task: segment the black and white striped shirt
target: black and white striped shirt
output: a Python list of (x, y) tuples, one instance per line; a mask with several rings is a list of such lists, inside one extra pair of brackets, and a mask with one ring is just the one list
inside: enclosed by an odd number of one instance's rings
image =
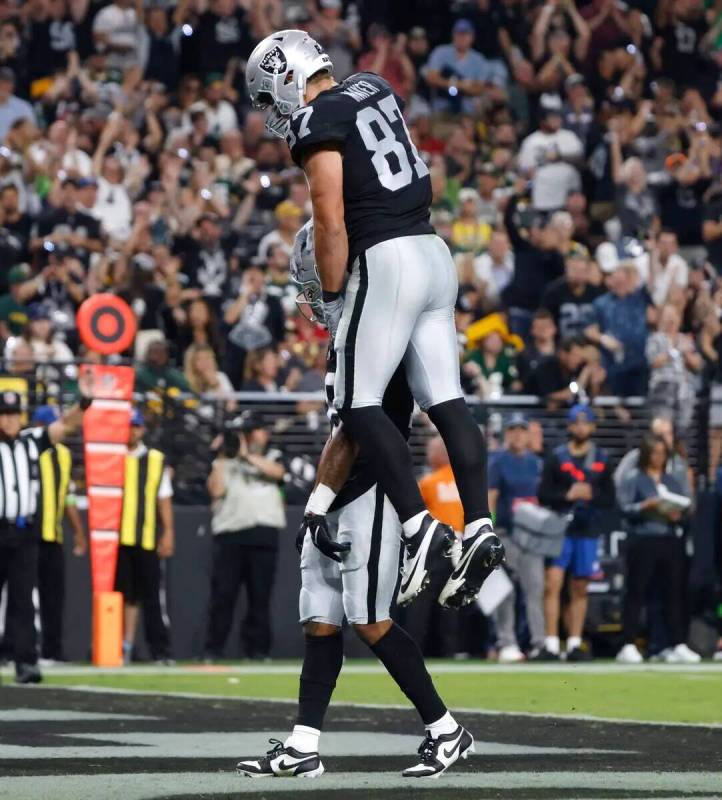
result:
[(39, 458), (41, 453), (52, 446), (46, 428), (37, 427), (22, 430), (13, 440), (0, 436), (0, 525), (9, 525), (24, 528), (30, 528), (37, 510), (40, 487)]

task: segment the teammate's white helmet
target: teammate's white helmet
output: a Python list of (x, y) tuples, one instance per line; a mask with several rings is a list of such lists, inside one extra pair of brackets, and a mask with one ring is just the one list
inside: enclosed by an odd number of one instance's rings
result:
[[(290, 264), (291, 279), (299, 287), (300, 291), (296, 299), (299, 309), (306, 317), (315, 321), (324, 322), (323, 300), (320, 279), (317, 269), (315, 255), (313, 225), (313, 218), (305, 223), (303, 227), (296, 233)], [(312, 312), (311, 318), (304, 311), (304, 306), (309, 306)]]
[(289, 29), (272, 34), (260, 42), (253, 51), (246, 65), (246, 81), (252, 105), (257, 109), (273, 108), (265, 125), (270, 133), (285, 138), (290, 115), (304, 104), (304, 95), (308, 78), (323, 69), (332, 74), (333, 68), (331, 60), (320, 45), (304, 31)]

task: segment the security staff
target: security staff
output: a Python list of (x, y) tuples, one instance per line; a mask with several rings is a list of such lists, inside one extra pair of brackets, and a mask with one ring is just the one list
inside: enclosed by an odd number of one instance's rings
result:
[(207, 660), (213, 660), (222, 657), (232, 620), (239, 589), (245, 584), (248, 610), (240, 628), (246, 656), (261, 659), (269, 656), (271, 644), (270, 605), (276, 568), (279, 534), (286, 524), (283, 494), (281, 490), (287, 471), (281, 452), (269, 447), (270, 433), (262, 419), (253, 412), (244, 412), (225, 433), (223, 448), (214, 461), (207, 483), (212, 502), (213, 557), (210, 608), (205, 653)]
[(13, 653), (17, 683), (38, 683), (43, 679), (37, 664), (36, 636), (32, 592), (36, 582), (38, 558), (38, 531), (35, 520), (38, 513), (40, 493), (40, 459), (42, 454), (75, 430), (81, 422), (83, 410), (92, 402), (85, 396), (58, 420), (44, 428), (21, 429), (22, 400), (19, 394), (11, 391), (0, 392), (0, 585), (8, 583), (8, 616), (12, 624)]
[[(63, 443), (59, 443), (44, 452), (39, 458), (41, 491), (36, 522), (40, 532), (38, 571), (38, 582), (41, 628), (41, 656), (43, 661), (64, 661), (62, 642), (65, 587), (65, 575), (63, 541), (63, 520), (66, 516), (74, 533), (73, 555), (82, 556), (87, 550), (87, 542), (81, 518), (77, 508), (73, 482), (71, 478), (72, 458), (70, 450)], [(46, 405), (36, 408), (32, 420), (35, 425), (47, 426), (57, 421), (60, 415), (58, 407)]]
[[(170, 472), (162, 452), (148, 447), (142, 442), (146, 427), (141, 412), (137, 409), (132, 412), (129, 440), (129, 450), (126, 458), (120, 538), (116, 577), (116, 589), (124, 595), (124, 630), (123, 653), (126, 664), (131, 660), (137, 625), (139, 606), (143, 607), (145, 632), (152, 659), (161, 662), (169, 661), (169, 634), (164, 618), (161, 602), (161, 560), (173, 556), (175, 540), (171, 499), (173, 495)], [(158, 536), (158, 520), (161, 532)]]

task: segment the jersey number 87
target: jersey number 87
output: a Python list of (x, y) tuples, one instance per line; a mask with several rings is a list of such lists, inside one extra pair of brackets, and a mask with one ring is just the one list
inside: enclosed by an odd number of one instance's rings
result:
[[(419, 179), (429, 174), (429, 170), (416, 150), (394, 96), (388, 95), (380, 100), (375, 106), (369, 105), (357, 113), (356, 126), (367, 150), (372, 154), (371, 160), (382, 186), (391, 191), (396, 191), (409, 185), (413, 179), (413, 169)], [(392, 126), (397, 128), (401, 127), (404, 135), (400, 141), (397, 137)], [(399, 171), (393, 172), (390, 155), (395, 156)]]
[[(375, 105), (370, 105), (357, 112), (356, 126), (366, 148), (371, 153), (371, 161), (382, 186), (391, 191), (396, 191), (407, 186), (412, 182), (414, 170), (418, 179), (429, 175), (429, 170), (419, 155), (412, 141), (407, 127), (393, 95), (387, 95)], [(291, 149), (295, 146), (297, 139), (302, 139), (310, 133), (309, 123), (315, 107), (310, 105), (298, 109), (293, 116), (294, 121), (300, 118), (298, 136), (289, 128), (287, 135), (287, 140)], [(398, 166), (394, 172), (394, 160)], [(397, 138), (397, 132), (402, 138)]]

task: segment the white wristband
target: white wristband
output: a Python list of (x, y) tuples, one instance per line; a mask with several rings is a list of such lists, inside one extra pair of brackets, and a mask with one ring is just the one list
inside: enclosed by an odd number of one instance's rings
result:
[(320, 516), (325, 515), (336, 497), (336, 493), (329, 487), (323, 484), (318, 484), (309, 498), (305, 509), (305, 513), (310, 513)]

